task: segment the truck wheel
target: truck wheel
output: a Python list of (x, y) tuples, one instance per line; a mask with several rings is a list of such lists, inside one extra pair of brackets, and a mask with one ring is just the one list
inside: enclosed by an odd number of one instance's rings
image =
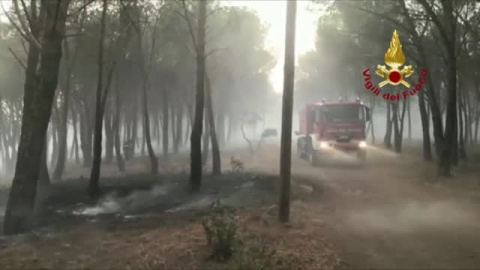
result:
[(305, 146), (305, 138), (299, 138), (297, 141), (297, 146), (299, 157), (302, 159), (307, 159), (307, 156)]

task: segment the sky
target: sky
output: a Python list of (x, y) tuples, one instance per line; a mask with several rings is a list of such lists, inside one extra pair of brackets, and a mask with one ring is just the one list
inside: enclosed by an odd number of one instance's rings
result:
[[(251, 8), (257, 12), (260, 18), (269, 28), (267, 36), (267, 46), (272, 49), (272, 52), (276, 58), (277, 64), (273, 70), (270, 77), (270, 81), (275, 92), (280, 94), (283, 90), (283, 77), (284, 55), (286, 11), (286, 0), (271, 0), (267, 1), (255, 0), (231, 0), (228, 4), (236, 6), (243, 6)], [(309, 11), (308, 8), (311, 2), (299, 0), (297, 3), (296, 28), (296, 41), (295, 46), (296, 60), (298, 60), (298, 56), (314, 48), (315, 43), (316, 27), (319, 14)]]

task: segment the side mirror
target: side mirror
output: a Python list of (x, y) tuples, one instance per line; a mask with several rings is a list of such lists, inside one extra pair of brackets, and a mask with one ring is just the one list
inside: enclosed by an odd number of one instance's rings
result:
[(366, 111), (365, 109), (365, 119), (366, 121), (370, 121), (371, 119), (370, 108), (366, 107), (365, 106)]

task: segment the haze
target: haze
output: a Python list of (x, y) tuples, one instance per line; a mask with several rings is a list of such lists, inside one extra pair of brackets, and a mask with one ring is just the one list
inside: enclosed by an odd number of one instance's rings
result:
[(399, 269), (480, 269), (480, 166), (479, 138), (480, 116), (480, 5), (478, 1), (418, 0), (267, 1), (173, 0), (13, 0), (1, 2), (0, 32), (0, 269)]

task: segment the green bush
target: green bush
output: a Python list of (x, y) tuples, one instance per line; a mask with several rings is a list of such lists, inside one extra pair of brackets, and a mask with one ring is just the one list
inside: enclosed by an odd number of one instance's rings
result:
[(235, 214), (235, 209), (221, 204), (217, 202), (213, 207), (213, 212), (211, 215), (204, 219), (202, 223), (204, 228), (208, 244), (213, 248), (213, 252), (212, 256), (216, 259), (221, 261), (225, 261), (229, 259), (233, 253), (237, 242), (237, 233), (239, 222), (239, 218)]

